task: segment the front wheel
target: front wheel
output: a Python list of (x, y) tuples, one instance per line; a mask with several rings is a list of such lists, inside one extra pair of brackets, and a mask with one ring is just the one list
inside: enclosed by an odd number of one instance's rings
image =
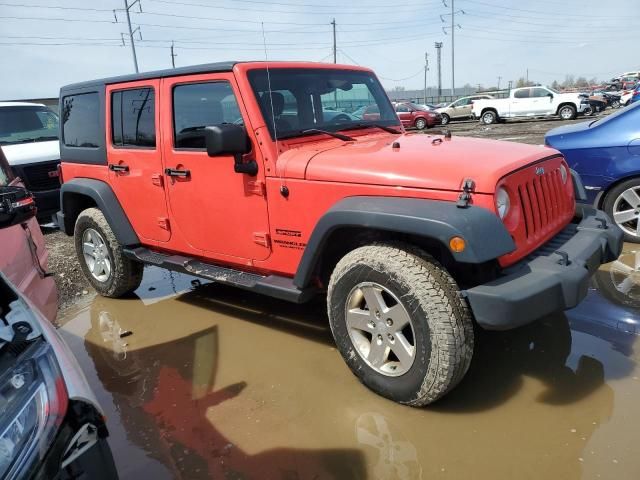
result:
[(76, 221), (74, 233), (75, 247), (79, 263), (85, 276), (98, 293), (107, 297), (120, 297), (134, 290), (140, 285), (143, 274), (143, 265), (124, 256), (123, 250), (102, 212), (96, 208), (89, 208), (80, 213)]
[(636, 243), (640, 243), (640, 178), (634, 178), (621, 183), (615, 187), (606, 195), (603, 205), (606, 212), (622, 230), (626, 241)]
[(354, 250), (341, 259), (332, 273), (328, 289), (328, 313), (332, 332), (339, 351), (354, 374), (369, 388), (378, 394), (397, 402), (413, 406), (423, 406), (436, 401), (458, 384), (468, 369), (473, 352), (473, 326), (470, 312), (453, 279), (439, 263), (423, 251), (398, 243), (367, 245)]
[(427, 125), (427, 123), (425, 119), (423, 118), (417, 118), (415, 122), (415, 127), (419, 130), (424, 130)]
[(446, 125), (450, 123), (450, 119), (449, 115), (448, 115), (444, 113), (441, 116), (441, 123), (442, 125)]
[(558, 110), (558, 114), (562, 120), (571, 120), (575, 118), (576, 116), (576, 109), (574, 106), (570, 105), (564, 105)]
[(611, 108), (616, 109), (620, 108), (620, 101), (618, 100), (613, 100), (611, 103)]

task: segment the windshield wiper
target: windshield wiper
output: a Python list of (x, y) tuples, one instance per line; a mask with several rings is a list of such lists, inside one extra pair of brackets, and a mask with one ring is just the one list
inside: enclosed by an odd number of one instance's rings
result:
[(45, 141), (54, 140), (58, 140), (58, 136), (41, 136), (31, 139), (30, 140), (34, 142)]
[(311, 134), (316, 133), (328, 135), (335, 138), (345, 141), (352, 141), (356, 140), (352, 137), (334, 132), (313, 128), (315, 129), (309, 129), (301, 131), (300, 133), (305, 134)]
[(368, 124), (360, 123), (340, 130), (347, 130), (367, 128), (377, 128), (393, 134), (399, 134), (403, 133), (391, 127), (379, 124)]

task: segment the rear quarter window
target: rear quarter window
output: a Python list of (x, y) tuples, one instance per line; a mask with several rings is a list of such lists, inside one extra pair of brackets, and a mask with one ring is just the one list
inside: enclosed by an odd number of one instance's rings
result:
[(98, 93), (85, 93), (81, 94), (65, 96), (62, 102), (62, 124), (63, 142), (66, 147), (73, 147), (98, 148), (102, 142), (100, 140), (102, 133), (100, 126), (100, 106)]

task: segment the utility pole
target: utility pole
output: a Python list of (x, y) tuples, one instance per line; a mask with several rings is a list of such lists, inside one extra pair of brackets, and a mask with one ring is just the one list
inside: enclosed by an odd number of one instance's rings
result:
[(336, 32), (336, 23), (335, 18), (334, 18), (331, 23), (333, 30), (333, 64), (337, 63), (337, 53)]
[(174, 54), (174, 43), (172, 40), (171, 49), (171, 56), (172, 68), (175, 68), (175, 58), (177, 55), (178, 54)]
[(438, 96), (439, 98), (442, 94), (442, 88), (441, 67), (441, 51), (443, 43), (441, 42), (435, 42), (435, 47), (437, 51), (437, 61), (438, 83)]
[(500, 86), (501, 78), (503, 77), (499, 76), (498, 75), (498, 79), (497, 90), (500, 90)]
[[(127, 18), (128, 27), (132, 52), (134, 63), (136, 73), (139, 73), (136, 51), (135, 47), (134, 36), (133, 37), (134, 32), (132, 29), (129, 9), (137, 3), (139, 4), (140, 0), (136, 0), (129, 5), (128, 0), (124, 0), (126, 16)], [(139, 26), (138, 28), (135, 30), (139, 30)]]
[(509, 95), (510, 97), (510, 93), (512, 88), (513, 81), (511, 80), (508, 81), (508, 87)]
[(424, 102), (426, 105), (427, 101), (427, 82), (428, 62), (428, 54), (429, 53), (425, 52), (425, 57), (424, 78)]
[(529, 82), (528, 67), (526, 70), (526, 86), (529, 86)]
[(452, 88), (451, 95), (455, 97), (455, 45), (454, 47), (455, 31), (454, 25), (455, 15), (454, 6), (455, 0), (451, 0), (451, 57), (452, 79)]
[[(448, 27), (443, 27), (444, 34), (447, 34), (447, 29), (450, 29), (451, 35), (451, 63), (452, 79), (451, 95), (455, 96), (455, 28), (462, 28), (460, 25), (455, 23), (455, 15), (458, 13), (466, 14), (464, 10), (455, 10), (455, 0), (449, 0), (451, 3), (451, 13), (440, 15), (440, 19), (444, 24), (444, 16), (451, 16), (451, 25)], [(446, 8), (448, 6), (446, 2), (448, 0), (441, 0)]]

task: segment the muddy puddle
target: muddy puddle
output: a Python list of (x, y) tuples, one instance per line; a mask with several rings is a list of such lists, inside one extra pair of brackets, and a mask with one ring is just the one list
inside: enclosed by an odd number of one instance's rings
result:
[(474, 362), (462, 385), (438, 403), (422, 410), (404, 407), (378, 397), (359, 384), (334, 348), (322, 303), (297, 306), (217, 285), (200, 283), (193, 278), (148, 267), (143, 284), (132, 298), (115, 300), (96, 297), (63, 312), (58, 321), (64, 336), (79, 360), (107, 414), (112, 450), (122, 478), (339, 479), (464, 479), (635, 479), (640, 478), (640, 248), (628, 245), (620, 260), (600, 270), (587, 299), (579, 308), (509, 333), (481, 333)]

